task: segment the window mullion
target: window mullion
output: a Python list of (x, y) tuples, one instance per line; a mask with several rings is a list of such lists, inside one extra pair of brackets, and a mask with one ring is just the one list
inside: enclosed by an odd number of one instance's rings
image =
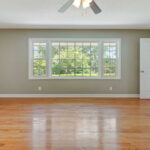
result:
[(46, 58), (47, 66), (47, 77), (51, 78), (51, 74), (52, 70), (51, 68), (52, 64), (52, 47), (51, 42), (49, 39), (47, 42), (47, 54)]
[[(60, 50), (61, 46), (60, 48), (60, 41), (59, 44), (59, 65), (60, 63), (60, 54), (61, 48)], [(60, 76), (60, 70), (59, 72), (59, 78)]]
[(103, 76), (103, 43), (101, 40), (99, 43), (99, 54), (98, 63), (99, 61), (98, 68), (99, 74), (99, 78), (102, 78)]
[(91, 72), (92, 70), (91, 65), (92, 67), (91, 60), (91, 41), (90, 44), (90, 75), (91, 77)]
[(82, 42), (82, 78), (84, 75), (83, 74), (84, 70), (83, 65), (83, 48), (84, 44)]
[(121, 54), (120, 41), (116, 41), (117, 45), (116, 47), (117, 49), (116, 53), (118, 54), (116, 54), (117, 58), (117, 66), (116, 64), (117, 70), (116, 68), (117, 72), (117, 76), (120, 80), (121, 76)]
[(76, 76), (76, 68), (77, 70), (76, 63), (76, 51), (77, 53), (76, 48), (76, 42), (74, 42), (74, 76)]
[(31, 43), (32, 52), (31, 50), (31, 71), (32, 73), (31, 74), (33, 78), (34, 74), (34, 53), (33, 40)]

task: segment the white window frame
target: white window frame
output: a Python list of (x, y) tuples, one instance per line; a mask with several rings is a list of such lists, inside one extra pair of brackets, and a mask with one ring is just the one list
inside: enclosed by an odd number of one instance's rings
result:
[[(69, 38), (71, 39), (65, 38), (29, 38), (29, 54), (29, 79), (121, 79), (121, 38), (98, 38), (94, 39), (84, 38)], [(98, 76), (96, 77), (52, 77), (52, 71), (51, 73), (52, 67), (52, 42), (95, 42), (99, 43), (99, 52), (98, 69)], [(103, 76), (103, 60), (102, 62), (103, 56), (103, 43), (105, 42), (116, 42), (118, 47), (117, 48), (118, 57), (120, 57), (117, 60), (117, 72), (116, 70), (117, 75), (115, 77), (107, 76), (109, 77)], [(33, 76), (33, 42), (46, 42), (47, 44), (46, 61), (47, 65), (46, 72), (46, 76), (44, 77), (37, 77)]]
[[(100, 79), (121, 79), (121, 39), (116, 39), (110, 38), (112, 39), (102, 39), (101, 42), (101, 47), (102, 45), (101, 50), (101, 57), (102, 55), (101, 60), (101, 74), (102, 78)], [(103, 76), (104, 69), (103, 58), (103, 51), (104, 53), (103, 48), (103, 43), (112, 43), (115, 42), (117, 43), (117, 57), (120, 57), (117, 59), (116, 72), (116, 76), (115, 77), (111, 76), (110, 76), (106, 77), (108, 76)]]

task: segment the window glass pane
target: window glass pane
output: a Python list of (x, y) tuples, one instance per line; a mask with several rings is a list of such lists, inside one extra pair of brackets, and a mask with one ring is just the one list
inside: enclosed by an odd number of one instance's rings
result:
[[(90, 42), (54, 42), (54, 44), (52, 44), (53, 50), (52, 68), (52, 76), (71, 77), (75, 76), (79, 77), (83, 77), (98, 76), (98, 69), (96, 70), (95, 71), (93, 75), (91, 73), (91, 67), (96, 68), (98, 68), (98, 43)], [(55, 71), (59, 69), (61, 71)], [(59, 64), (58, 62), (59, 59)]]
[(59, 59), (59, 43), (52, 43), (52, 58), (55, 59)]
[(82, 59), (82, 52), (83, 46), (82, 45), (84, 44), (80, 43), (76, 43), (75, 48), (75, 58), (78, 59)]
[(71, 42), (69, 42), (68, 45), (68, 52), (74, 52), (75, 50), (75, 43)]
[(60, 43), (60, 50), (59, 48), (60, 54), (60, 59), (66, 59), (67, 57), (68, 48), (67, 43), (62, 42), (64, 43)]
[(98, 76), (98, 68), (96, 66), (95, 68), (91, 68), (91, 76)]
[(67, 51), (60, 51), (60, 59), (66, 59), (67, 57)]
[(82, 51), (76, 51), (75, 54), (75, 58), (78, 59), (82, 59), (82, 53), (83, 55)]
[(46, 76), (46, 60), (34, 60), (33, 64), (34, 62), (33, 67), (33, 75), (36, 76)]
[(83, 68), (90, 68), (91, 66), (91, 60), (89, 59), (83, 59)]
[(38, 58), (45, 59), (46, 57), (46, 43), (33, 43), (33, 46), (34, 58)]
[(52, 67), (55, 68), (57, 68), (59, 65), (59, 59), (53, 59), (52, 63)]
[(99, 46), (98, 48), (98, 43), (91, 43), (91, 59), (98, 59), (98, 52)]
[(67, 70), (68, 69), (62, 66), (60, 69), (60, 76), (63, 77), (68, 76)]
[(85, 76), (91, 76), (91, 69), (89, 68), (84, 68), (83, 71), (83, 76), (87, 77)]
[(116, 67), (117, 60), (115, 59), (104, 59), (104, 67)]
[(81, 68), (76, 68), (76, 72), (75, 70), (76, 76), (78, 76), (82, 77), (83, 75), (83, 69)]
[(116, 70), (117, 66), (117, 60), (118, 62), (117, 55), (117, 43), (113, 42), (107, 43), (109, 42), (103, 44), (103, 69), (104, 67), (103, 72), (104, 72), (103, 76), (110, 77), (115, 77), (117, 74), (117, 68)]
[(60, 74), (61, 68), (61, 64), (60, 66), (59, 60), (57, 60), (53, 59), (52, 64), (52, 76), (59, 76)]
[(70, 59), (74, 59), (75, 57), (75, 53), (73, 52), (68, 52), (67, 58)]
[(67, 68), (68, 64), (68, 60), (66, 59), (60, 59), (60, 65), (63, 67)]
[(83, 45), (81, 42), (77, 42), (76, 44), (75, 42), (75, 51), (82, 53)]
[(75, 76), (75, 69), (73, 68), (68, 68), (67, 72), (68, 70), (68, 76), (72, 77)]
[(33, 75), (37, 77), (38, 75), (39, 77), (39, 71), (38, 66), (34, 66), (33, 69)]
[(114, 76), (115, 78), (116, 74), (116, 68), (114, 67), (105, 67), (104, 70), (104, 75), (107, 76)]
[(47, 46), (47, 42), (33, 42), (32, 45), (32, 55), (33, 53), (32, 58), (33, 68), (33, 72), (32, 72), (34, 77), (44, 77), (48, 74), (47, 73), (46, 65), (47, 67), (46, 62), (46, 56)]
[(95, 68), (98, 67), (98, 59), (91, 59), (91, 68)]
[(83, 66), (83, 62), (82, 61), (84, 60), (80, 59), (76, 59), (76, 68), (82, 68)]
[(34, 51), (34, 59), (38, 58), (42, 59), (45, 59), (46, 57), (46, 51)]
[(83, 54), (83, 59), (90, 59), (90, 58), (91, 54), (90, 56), (91, 52), (91, 44), (89, 43), (83, 43), (83, 52), (82, 50)]
[(70, 68), (74, 68), (75, 67), (75, 63), (74, 59), (68, 59), (68, 62), (67, 67)]

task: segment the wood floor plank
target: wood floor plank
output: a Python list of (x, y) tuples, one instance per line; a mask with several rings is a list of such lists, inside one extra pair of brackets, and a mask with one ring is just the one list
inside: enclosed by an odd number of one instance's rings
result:
[(69, 98), (33, 99), (21, 99), (0, 99), (0, 150), (150, 150), (150, 101), (148, 100), (131, 99), (95, 98)]

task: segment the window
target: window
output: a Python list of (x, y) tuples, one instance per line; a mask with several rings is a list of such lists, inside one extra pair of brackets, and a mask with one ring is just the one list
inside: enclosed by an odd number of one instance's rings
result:
[(33, 67), (33, 76), (35, 77), (39, 77), (39, 76), (41, 77), (46, 76), (46, 70), (47, 72), (46, 67), (47, 65), (46, 60), (47, 44), (46, 42), (34, 42), (33, 45), (33, 55), (32, 59)]
[(90, 42), (52, 42), (52, 77), (98, 77), (98, 43)]
[(102, 42), (102, 55), (103, 53), (102, 64), (103, 64), (102, 67), (102, 73), (103, 71), (102, 76), (104, 78), (114, 78), (118, 77), (119, 79), (120, 74), (120, 70), (119, 72), (120, 66), (120, 61), (119, 63), (120, 55), (118, 50), (119, 48), (118, 46), (120, 45), (115, 41), (105, 41), (107, 42)]
[(120, 50), (120, 39), (91, 39), (93, 40), (85, 39), (30, 39), (29, 42), (29, 78), (32, 79), (120, 79), (120, 57), (121, 59)]

